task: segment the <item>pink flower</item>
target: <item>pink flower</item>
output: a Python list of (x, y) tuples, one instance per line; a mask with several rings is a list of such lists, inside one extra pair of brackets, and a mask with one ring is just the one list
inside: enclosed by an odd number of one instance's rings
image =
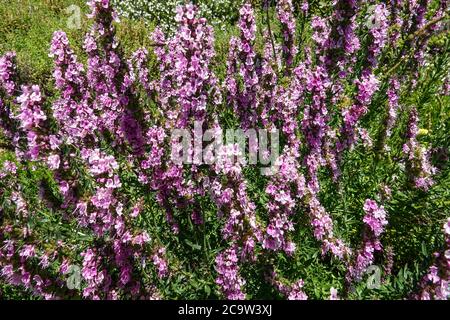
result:
[(65, 258), (61, 264), (59, 271), (62, 274), (66, 274), (69, 270), (69, 261), (66, 259)]
[(57, 170), (59, 168), (60, 164), (60, 159), (59, 155), (55, 154), (56, 155), (50, 155), (47, 159), (47, 163), (50, 169), (55, 170)]
[(448, 236), (450, 236), (450, 218), (447, 218), (449, 219), (445, 222), (444, 227), (444, 233)]
[(24, 245), (19, 254), (20, 256), (21, 257), (27, 259), (35, 256), (36, 254), (34, 245)]
[(330, 290), (330, 296), (329, 300), (339, 300), (338, 293), (337, 289), (336, 289), (333, 287), (331, 287)]
[(7, 160), (3, 162), (3, 170), (6, 172), (13, 174), (15, 174), (17, 170), (17, 166), (12, 162), (8, 160)]

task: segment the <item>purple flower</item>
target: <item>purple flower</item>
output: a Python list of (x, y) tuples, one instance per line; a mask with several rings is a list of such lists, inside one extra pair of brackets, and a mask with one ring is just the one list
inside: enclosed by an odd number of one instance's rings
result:
[(50, 169), (55, 170), (57, 170), (59, 168), (60, 164), (60, 159), (59, 155), (55, 154), (56, 155), (50, 155), (47, 159), (47, 163)]
[(245, 285), (245, 280), (240, 277), (239, 272), (237, 252), (236, 248), (232, 247), (219, 254), (216, 258), (216, 270), (218, 274), (216, 281), (217, 285), (219, 285), (226, 299), (233, 300), (245, 300), (245, 295), (241, 288)]
[[(228, 101), (233, 107), (235, 112), (239, 117), (241, 121), (241, 126), (245, 129), (256, 123), (258, 119), (256, 112), (258, 84), (259, 80), (258, 75), (258, 71), (256, 68), (256, 53), (254, 49), (254, 43), (256, 35), (256, 23), (253, 9), (250, 3), (246, 3), (239, 9), (240, 16), (238, 24), (240, 31), (240, 39), (233, 37), (230, 40), (230, 49), (227, 64), (227, 76), (225, 80), (225, 85), (228, 92)], [(243, 87), (241, 91), (237, 86), (239, 77), (243, 82)]]
[(30, 86), (22, 86), (22, 94), (17, 98), (17, 102), (21, 104), (20, 114), (17, 117), (19, 120), (23, 129), (30, 129), (35, 128), (40, 126), (42, 121), (46, 120), (47, 118), (41, 108), (40, 103), (42, 98), (41, 97), (40, 88), (36, 85)]
[(444, 232), (446, 236), (450, 236), (450, 218), (448, 218), (444, 225)]
[(330, 295), (329, 300), (340, 300), (338, 296), (338, 290), (333, 287), (331, 287), (330, 290)]
[(414, 187), (426, 191), (434, 184), (432, 176), (436, 173), (437, 169), (431, 165), (429, 158), (429, 150), (428, 150), (421, 146), (417, 138), (419, 131), (418, 124), (419, 120), (417, 111), (414, 107), (410, 112), (406, 136), (407, 140), (402, 149), (407, 162), (406, 170), (411, 183)]
[(374, 261), (374, 252), (382, 251), (382, 247), (379, 238), (381, 234), (385, 231), (385, 226), (388, 224), (386, 211), (384, 210), (383, 206), (379, 206), (374, 200), (366, 199), (363, 208), (366, 213), (363, 220), (366, 226), (364, 233), (363, 243), (353, 258), (353, 262), (349, 266), (346, 278), (349, 283), (355, 279), (359, 280), (365, 271)]
[(15, 174), (17, 171), (17, 166), (12, 162), (8, 160), (7, 160), (3, 162), (3, 171), (11, 174)]
[(157, 271), (159, 278), (165, 278), (168, 276), (169, 272), (168, 268), (168, 264), (165, 258), (165, 247), (161, 247), (156, 250), (156, 252), (152, 257), (153, 263), (157, 269)]
[(294, 43), (295, 36), (296, 22), (293, 13), (293, 8), (291, 0), (282, 0), (277, 2), (277, 14), (282, 26), (283, 44), (282, 50), (286, 67), (288, 69), (292, 66), (294, 57), (297, 53), (297, 49)]
[(3, 88), (8, 96), (12, 96), (16, 88), (15, 79), (15, 75), (16, 69), (15, 60), (16, 54), (13, 52), (7, 52), (6, 54), (0, 57), (0, 88)]
[(389, 12), (386, 7), (386, 6), (383, 2), (382, 4), (378, 4), (372, 7), (372, 14), (369, 18), (370, 27), (369, 30), (372, 40), (369, 49), (368, 59), (372, 66), (376, 67), (377, 63), (377, 59), (387, 42), (388, 38), (388, 20)]
[(19, 256), (25, 259), (28, 259), (33, 257), (36, 255), (35, 246), (33, 245), (24, 245), (24, 246), (21, 250), (19, 254)]

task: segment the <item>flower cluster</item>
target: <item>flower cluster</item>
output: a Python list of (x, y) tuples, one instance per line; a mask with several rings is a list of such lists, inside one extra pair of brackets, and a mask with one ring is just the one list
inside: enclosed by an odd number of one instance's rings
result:
[(389, 150), (388, 145), (387, 147), (386, 141), (391, 135), (396, 122), (399, 106), (399, 98), (398, 93), (400, 88), (400, 84), (397, 78), (392, 78), (389, 82), (389, 87), (387, 91), (388, 100), (387, 111), (387, 115), (386, 115), (384, 132), (382, 133), (381, 142), (383, 144), (382, 149)]
[(280, 280), (276, 271), (272, 271), (268, 279), (268, 280), (277, 290), (280, 293), (284, 296), (289, 300), (307, 300), (308, 298), (307, 294), (303, 290), (304, 284), (304, 280), (300, 279), (295, 282), (291, 284), (285, 284), (286, 281)]
[(0, 86), (10, 97), (15, 92), (16, 86), (14, 79), (15, 73), (15, 58), (16, 54), (13, 52), (7, 52), (6, 54), (0, 57)]
[[(206, 114), (206, 108), (210, 88), (218, 94), (217, 80), (211, 72), (209, 68), (211, 61), (215, 54), (213, 31), (212, 27), (207, 24), (205, 18), (197, 18), (198, 14), (195, 6), (191, 5), (177, 7), (177, 11), (176, 20), (180, 26), (176, 35), (173, 39), (175, 47), (175, 51), (173, 54), (174, 71), (178, 102), (180, 110), (180, 117), (177, 124), (181, 128), (186, 127), (189, 117), (199, 121), (205, 120)], [(215, 97), (216, 103), (220, 103), (220, 95)]]
[(450, 217), (444, 224), (443, 229), (445, 240), (445, 247), (444, 252), (439, 253), (439, 252), (434, 253), (434, 263), (428, 270), (427, 274), (424, 276), (419, 284), (420, 292), (412, 297), (412, 298), (423, 300), (448, 300), (450, 293), (449, 287), (450, 281)]
[[(353, 0), (340, 0), (334, 2), (334, 8), (330, 23), (331, 27), (327, 30), (323, 21), (320, 24), (320, 29), (325, 31), (319, 43), (320, 44), (320, 48), (325, 55), (325, 62), (328, 69), (337, 69), (340, 77), (344, 77), (353, 71), (353, 68), (351, 64), (355, 62), (356, 54), (355, 56), (356, 51), (360, 49), (360, 41), (356, 34), (356, 19), (358, 10), (359, 10), (357, 1)], [(319, 23), (315, 25), (319, 28)]]
[[(260, 111), (259, 118), (263, 127), (270, 129), (271, 125), (275, 120), (278, 114), (278, 109), (276, 108), (278, 97), (283, 95), (278, 95), (280, 88), (277, 83), (278, 79), (278, 76), (275, 70), (278, 70), (279, 64), (270, 40), (268, 32), (264, 34), (265, 42), (259, 80), (260, 78), (260, 84), (257, 94), (260, 98), (258, 102), (258, 107)], [(227, 61), (227, 80), (231, 83), (226, 83), (227, 88), (231, 89), (230, 94), (231, 96), (235, 97), (237, 88), (236, 79), (232, 76), (234, 72), (232, 66), (234, 62), (236, 50), (234, 49), (229, 51), (231, 55)], [(287, 120), (285, 128), (292, 128), (294, 125), (291, 117), (287, 116), (283, 118)], [(236, 45), (234, 41), (232, 45)]]
[(110, 277), (107, 272), (107, 270), (101, 268), (101, 258), (91, 249), (87, 249), (86, 251), (81, 253), (83, 260), (82, 275), (88, 284), (88, 285), (83, 291), (83, 297), (92, 297), (93, 300), (101, 299), (97, 292), (98, 288), (102, 288), (104, 291), (108, 291), (108, 287), (111, 281)]
[[(295, 213), (296, 200), (304, 196), (305, 182), (304, 177), (298, 173), (297, 168), (298, 164), (295, 159), (297, 155), (286, 152), (279, 158), (275, 164), (277, 171), (266, 188), (266, 193), (274, 199), (268, 203), (268, 210), (270, 217), (263, 243), (263, 248), (271, 250), (278, 250), (282, 249), (288, 254), (292, 254), (295, 249), (295, 244), (286, 237), (287, 233), (294, 230), (294, 227), (290, 217)], [(296, 186), (296, 192), (291, 192), (292, 185)]]
[(305, 160), (308, 174), (308, 178), (307, 183), (308, 187), (312, 193), (317, 193), (320, 187), (317, 175), (319, 168), (325, 164), (322, 152), (326, 135), (328, 131), (328, 111), (326, 103), (326, 93), (330, 83), (325, 69), (320, 66), (306, 74), (306, 90), (312, 97), (312, 103), (305, 108), (303, 115), (303, 119), (301, 123), (303, 133), (307, 141), (309, 152)]
[(83, 64), (79, 63), (76, 56), (71, 48), (66, 34), (61, 31), (56, 31), (53, 36), (51, 44), (49, 56), (54, 58), (55, 67), (53, 72), (53, 76), (55, 80), (55, 86), (61, 91), (61, 98), (55, 101), (52, 106), (53, 115), (59, 125), (61, 137), (67, 144), (78, 143), (87, 137), (94, 135), (94, 132), (97, 127), (97, 116), (89, 102), (89, 93), (87, 87), (87, 81)]
[[(155, 30), (152, 37), (155, 44), (155, 53), (160, 64), (160, 79), (153, 82), (155, 90), (158, 95), (158, 103), (165, 117), (161, 126), (168, 130), (175, 128), (192, 129), (195, 120), (205, 124), (212, 120), (207, 117), (207, 105), (211, 103), (215, 105), (221, 103), (221, 94), (216, 77), (210, 69), (211, 62), (215, 54), (213, 28), (207, 24), (206, 19), (198, 17), (198, 8), (192, 5), (178, 6), (176, 18), (179, 24), (178, 32), (172, 37), (167, 38), (159, 28)], [(194, 179), (185, 179), (183, 166), (175, 163), (171, 159), (164, 163), (160, 163), (156, 166), (152, 165), (154, 173), (148, 178), (141, 177), (151, 183), (151, 187), (158, 191), (157, 200), (166, 210), (166, 216), (174, 232), (178, 232), (178, 225), (173, 216), (173, 207), (185, 207), (186, 203), (193, 203), (192, 194), (204, 194), (203, 186)], [(161, 159), (165, 152), (160, 149), (158, 157), (151, 157), (142, 163), (146, 169), (150, 169), (150, 161)], [(195, 178), (198, 173), (194, 165), (191, 171)], [(156, 151), (155, 141), (150, 141), (149, 145), (153, 145), (152, 150)], [(160, 140), (165, 133), (160, 132), (158, 140)], [(170, 142), (177, 145), (177, 141)], [(189, 152), (193, 152), (192, 148)]]
[(285, 64), (288, 69), (292, 66), (294, 57), (297, 53), (297, 49), (294, 43), (296, 26), (296, 22), (295, 18), (293, 14), (293, 8), (291, 0), (283, 0), (277, 2), (277, 14), (282, 26), (283, 43), (283, 47), (282, 47)]
[[(257, 123), (258, 117), (256, 113), (256, 96), (258, 89), (259, 80), (256, 62), (256, 54), (254, 46), (256, 35), (256, 24), (254, 11), (250, 3), (246, 3), (240, 10), (240, 18), (238, 24), (240, 31), (240, 39), (233, 37), (230, 40), (230, 50), (227, 65), (227, 77), (225, 81), (228, 94), (229, 103), (233, 105), (235, 113), (239, 116), (241, 122), (241, 126), (245, 129)], [(243, 81), (243, 88), (239, 90), (237, 73)]]
[(120, 128), (121, 116), (122, 113), (129, 103), (129, 99), (126, 95), (129, 85), (124, 77), (123, 69), (127, 69), (118, 49), (118, 45), (114, 35), (116, 33), (112, 22), (117, 21), (117, 16), (111, 5), (110, 1), (98, 0), (91, 0), (89, 4), (91, 12), (88, 16), (94, 19), (94, 23), (90, 31), (86, 36), (84, 40), (84, 48), (87, 54), (87, 67), (86, 74), (88, 87), (95, 95), (93, 96), (92, 107), (97, 115), (97, 126), (99, 130), (114, 133), (119, 137), (123, 135)]
[(162, 247), (157, 249), (156, 253), (152, 256), (152, 259), (154, 264), (157, 269), (158, 276), (161, 278), (164, 278), (168, 276), (168, 272), (169, 272), (168, 268), (168, 264), (165, 258), (165, 248)]
[(256, 219), (255, 211), (256, 207), (247, 194), (247, 184), (243, 177), (242, 172), (241, 163), (235, 160), (240, 158), (240, 149), (238, 144), (223, 145), (218, 152), (218, 158), (214, 169), (217, 174), (223, 174), (226, 178), (225, 183), (217, 180), (210, 181), (210, 187), (211, 193), (218, 207), (220, 215), (226, 215), (226, 221), (222, 231), (225, 240), (240, 244), (240, 253), (243, 260), (250, 259), (254, 259), (254, 250), (256, 243), (260, 242), (262, 236), (261, 231)]
[(45, 130), (45, 120), (47, 120), (47, 116), (42, 109), (42, 98), (39, 86), (34, 85), (32, 86), (22, 86), (22, 94), (17, 98), (17, 102), (20, 103), (20, 110), (16, 117), (20, 124), (19, 127), (22, 129), (26, 136), (28, 150), (27, 151), (26, 156), (33, 160), (37, 160), (40, 154), (46, 146), (45, 136), (41, 134), (41, 130)]
[(379, 206), (374, 200), (367, 199), (364, 204), (363, 208), (366, 214), (363, 219), (365, 226), (363, 241), (360, 249), (356, 253), (353, 263), (349, 266), (347, 276), (347, 281), (359, 280), (367, 268), (373, 263), (375, 258), (374, 253), (382, 250), (380, 239), (381, 234), (385, 231), (385, 226), (388, 224), (386, 211), (383, 206)]
[[(187, 3), (182, 0), (170, 0), (162, 2), (157, 0), (114, 0), (113, 2), (121, 16), (128, 18), (143, 19), (146, 24), (150, 24), (157, 23), (162, 27), (164, 31), (172, 34), (176, 33), (178, 26), (174, 16), (177, 7)], [(196, 1), (200, 15), (208, 20), (214, 26), (225, 29), (229, 23), (234, 23), (237, 19), (239, 14), (238, 9), (245, 0), (215, 0), (213, 1)]]
[[(241, 152), (238, 144), (223, 145), (219, 150), (217, 156), (218, 158), (214, 166), (214, 170), (216, 174), (223, 174), (226, 178), (224, 182), (216, 179), (207, 182), (212, 197), (217, 204), (219, 215), (226, 217), (225, 225), (222, 229), (223, 238), (231, 243), (229, 248), (225, 252), (219, 253), (216, 259), (216, 269), (218, 270), (225, 265), (231, 264), (229, 261), (234, 261), (235, 265), (234, 264), (227, 273), (219, 271), (219, 275), (216, 281), (222, 288), (222, 292), (231, 299), (244, 299), (244, 294), (240, 287), (245, 283), (240, 280), (238, 273), (238, 257), (243, 261), (253, 261), (257, 259), (254, 251), (256, 244), (262, 242), (262, 231), (256, 219), (255, 211), (256, 207), (247, 194), (247, 185), (243, 177), (240, 159)], [(225, 279), (230, 273), (230, 279)]]
[(238, 258), (237, 249), (234, 247), (232, 247), (219, 254), (216, 258), (216, 270), (218, 274), (218, 278), (216, 279), (216, 283), (220, 286), (223, 293), (226, 298), (230, 300), (241, 300), (245, 299), (245, 295), (242, 291), (242, 288), (245, 284), (245, 280), (239, 275)]
[(372, 14), (369, 18), (370, 26), (370, 34), (372, 38), (371, 43), (369, 47), (368, 59), (372, 66), (375, 67), (377, 63), (377, 59), (387, 42), (388, 38), (388, 17), (389, 13), (387, 9), (385, 4), (379, 4), (374, 6)]
[(436, 168), (432, 166), (429, 160), (429, 153), (426, 148), (422, 147), (417, 139), (417, 136), (419, 132), (418, 123), (419, 122), (417, 109), (413, 108), (410, 112), (409, 117), (407, 133), (406, 134), (407, 140), (403, 147), (403, 152), (405, 156), (407, 165), (406, 168), (409, 178), (416, 188), (426, 191), (434, 184), (432, 176), (436, 173)]
[(326, 254), (327, 252), (331, 252), (334, 256), (342, 260), (351, 254), (351, 250), (342, 240), (338, 238), (334, 235), (333, 226), (333, 222), (330, 215), (326, 212), (325, 208), (321, 205), (317, 198), (313, 195), (308, 202), (308, 206), (311, 223), (314, 233), (314, 237), (318, 240), (323, 242), (322, 247), (322, 254)]

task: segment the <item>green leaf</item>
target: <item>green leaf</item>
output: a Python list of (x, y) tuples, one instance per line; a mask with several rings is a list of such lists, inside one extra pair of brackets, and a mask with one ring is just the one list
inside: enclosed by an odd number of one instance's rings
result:
[(201, 246), (197, 244), (192, 243), (189, 239), (185, 239), (185, 243), (191, 247), (192, 248), (196, 250), (200, 250), (201, 248)]

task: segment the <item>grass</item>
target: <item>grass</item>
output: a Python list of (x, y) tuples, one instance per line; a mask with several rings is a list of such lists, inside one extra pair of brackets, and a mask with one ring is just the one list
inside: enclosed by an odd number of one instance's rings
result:
[[(9, 51), (17, 52), (18, 68), (21, 72), (21, 76), (29, 83), (37, 83), (49, 89), (53, 86), (52, 72), (53, 62), (48, 55), (53, 32), (57, 30), (62, 30), (66, 32), (75, 52), (83, 62), (84, 54), (82, 48), (84, 36), (88, 30), (90, 22), (86, 15), (89, 11), (85, 0), (12, 0), (0, 2), (0, 54)], [(150, 43), (149, 35), (152, 28), (145, 26), (142, 21), (131, 21), (127, 19), (121, 19), (121, 23), (117, 25), (117, 34), (126, 55), (128, 56), (139, 47), (146, 46)], [(71, 6), (79, 6), (81, 14), (81, 23), (79, 29), (70, 28), (70, 18), (73, 12), (66, 11)]]

